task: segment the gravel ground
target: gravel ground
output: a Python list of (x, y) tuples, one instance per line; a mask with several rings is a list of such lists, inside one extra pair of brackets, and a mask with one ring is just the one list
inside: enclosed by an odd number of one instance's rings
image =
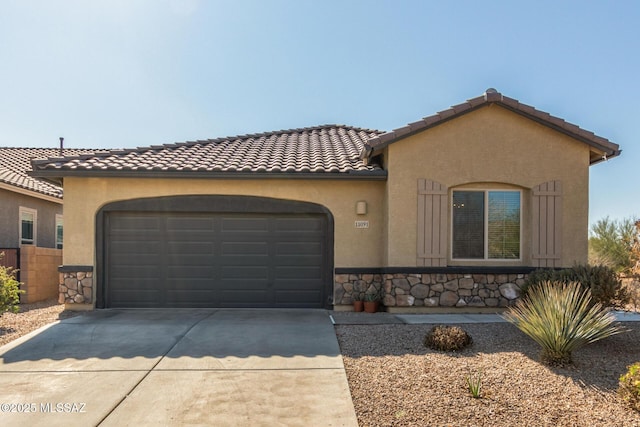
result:
[[(640, 414), (628, 408), (617, 396), (618, 378), (630, 364), (640, 361), (640, 323), (626, 322), (628, 332), (590, 345), (574, 353), (574, 366), (570, 368), (549, 368), (538, 362), (539, 346), (510, 323), (461, 325), (475, 340), (472, 346), (458, 353), (441, 353), (424, 347), (422, 340), (432, 325), (337, 325), (336, 329), (360, 426), (640, 426)], [(466, 377), (480, 373), (482, 378), (482, 397), (474, 400), (467, 389)]]
[(64, 304), (58, 304), (58, 300), (49, 300), (30, 304), (21, 304), (19, 313), (14, 314), (9, 312), (5, 313), (0, 316), (0, 345), (3, 345), (20, 337), (32, 331), (57, 320), (72, 317), (79, 313), (64, 311)]

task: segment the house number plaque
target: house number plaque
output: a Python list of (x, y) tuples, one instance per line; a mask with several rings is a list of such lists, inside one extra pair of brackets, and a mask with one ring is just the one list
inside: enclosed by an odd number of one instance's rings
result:
[(364, 229), (368, 229), (369, 227), (369, 221), (361, 220), (359, 221), (355, 221), (355, 228)]

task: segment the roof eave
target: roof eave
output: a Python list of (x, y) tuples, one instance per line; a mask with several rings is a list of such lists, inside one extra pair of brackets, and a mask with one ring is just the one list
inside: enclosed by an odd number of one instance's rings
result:
[(39, 192), (26, 188), (21, 187), (11, 184), (4, 182), (0, 182), (0, 189), (1, 189), (21, 194), (36, 198), (55, 203), (62, 204), (63, 202), (62, 198), (46, 194)]
[(387, 172), (383, 170), (339, 172), (218, 172), (196, 171), (141, 171), (93, 170), (38, 170), (30, 173), (30, 175), (51, 182), (62, 182), (64, 177), (93, 177), (116, 178), (149, 178), (214, 179), (237, 179), (241, 180), (262, 179), (281, 179), (358, 180), (387, 180)]
[[(620, 155), (621, 151), (618, 145), (576, 126), (520, 102), (514, 99), (503, 96), (501, 93), (488, 91), (481, 96), (471, 99), (464, 103), (452, 107), (436, 114), (373, 138), (366, 144), (361, 154), (361, 158), (366, 161), (370, 158), (381, 153), (388, 145), (409, 137), (479, 109), (495, 104), (515, 113), (569, 136), (586, 144), (598, 151), (603, 153), (599, 156), (606, 160)], [(576, 128), (576, 133), (553, 122), (561, 122), (569, 128)], [(594, 164), (600, 162), (596, 160), (589, 164)], [(590, 134), (594, 138), (587, 138)], [(544, 117), (550, 117), (546, 121)]]

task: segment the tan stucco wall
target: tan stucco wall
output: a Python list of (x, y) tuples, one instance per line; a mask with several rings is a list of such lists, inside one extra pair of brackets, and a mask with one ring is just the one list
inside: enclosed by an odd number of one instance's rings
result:
[[(248, 180), (176, 179), (114, 178), (78, 178), (68, 177), (64, 179), (65, 203), (65, 238), (64, 265), (95, 265), (95, 221), (98, 210), (106, 204), (117, 201), (139, 198), (175, 195), (245, 195), (311, 202), (323, 205), (331, 211), (334, 217), (335, 232), (334, 241), (335, 267), (368, 267), (383, 265), (383, 209), (384, 181), (323, 180), (282, 180), (278, 179)], [(368, 205), (368, 214), (356, 215), (356, 201), (365, 200)], [(369, 220), (369, 229), (355, 229), (355, 220)]]
[[(530, 265), (531, 232), (531, 213), (528, 205), (531, 187), (553, 180), (561, 180), (563, 185), (562, 266), (587, 261), (588, 199), (588, 183), (589, 149), (587, 145), (496, 105), (490, 105), (389, 145), (385, 152), (389, 173), (386, 191), (389, 223), (387, 244), (388, 266), (416, 266), (417, 180), (422, 177), (448, 186), (450, 196), (452, 187), (468, 185), (483, 188), (507, 185), (523, 189), (523, 258), (521, 262), (507, 262), (502, 265)], [(448, 265), (456, 265), (451, 260), (449, 251)]]

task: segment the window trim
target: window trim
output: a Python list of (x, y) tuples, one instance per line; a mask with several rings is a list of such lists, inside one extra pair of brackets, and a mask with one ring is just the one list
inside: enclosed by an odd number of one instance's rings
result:
[[(21, 206), (19, 208), (18, 226), (19, 234), (19, 241), (20, 245), (30, 245), (37, 246), (37, 211), (38, 210)], [(33, 215), (33, 234), (32, 238), (30, 242), (25, 242), (23, 236), (22, 228), (23, 222), (22, 218), (23, 214), (29, 214)]]
[[(523, 192), (521, 189), (499, 188), (460, 188), (456, 189), (452, 189), (449, 197), (450, 217), (450, 236), (449, 241), (450, 245), (449, 254), (451, 261), (456, 262), (478, 262), (487, 263), (496, 262), (519, 263), (523, 261)], [(489, 192), (518, 192), (520, 197), (519, 238), (519, 258), (488, 258), (488, 249), (489, 241), (488, 237), (489, 219), (488, 212), (489, 208), (488, 197)], [(483, 226), (484, 237), (483, 248), (484, 254), (484, 258), (453, 258), (453, 232), (454, 222), (453, 217), (454, 213), (453, 206), (453, 196), (454, 192), (464, 192), (480, 192), (484, 193), (484, 222)]]
[(58, 238), (58, 226), (59, 224), (62, 228), (64, 234), (64, 226), (63, 215), (61, 214), (56, 214), (55, 217), (54, 237), (55, 247), (57, 249), (63, 249), (63, 245), (64, 235), (63, 233), (62, 239), (59, 243)]

